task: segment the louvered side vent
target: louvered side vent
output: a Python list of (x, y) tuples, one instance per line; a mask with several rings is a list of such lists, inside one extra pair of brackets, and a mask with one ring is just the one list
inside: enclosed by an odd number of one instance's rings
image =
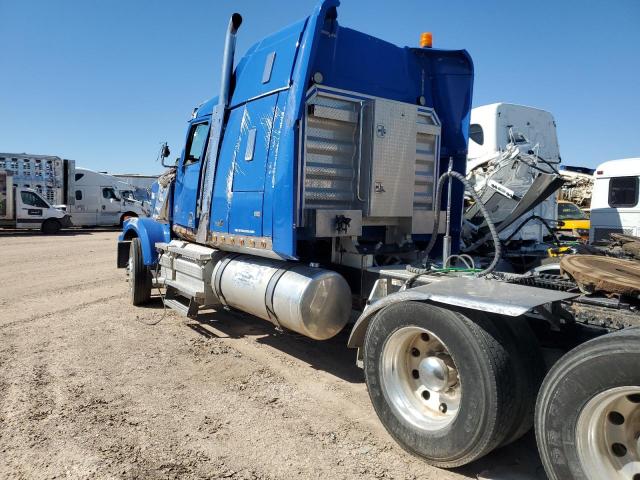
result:
[(355, 188), (356, 168), (359, 144), (359, 125), (358, 121), (360, 105), (354, 102), (340, 99), (316, 96), (308, 106), (305, 135), (304, 198), (305, 209), (348, 209), (353, 207), (355, 200)]
[(416, 234), (430, 234), (433, 223), (432, 210), (437, 179), (440, 137), (440, 126), (438, 120), (432, 113), (418, 110), (416, 132), (416, 151), (414, 197), (413, 206), (414, 210), (412, 232)]

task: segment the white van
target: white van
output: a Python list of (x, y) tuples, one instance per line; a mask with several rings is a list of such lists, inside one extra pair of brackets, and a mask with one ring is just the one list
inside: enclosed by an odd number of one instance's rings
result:
[(610, 233), (622, 233), (636, 236), (640, 236), (640, 206), (639, 202), (640, 166), (640, 158), (625, 159), (609, 161), (598, 166), (594, 175), (594, 184), (591, 202), (590, 235), (589, 242), (608, 240)]

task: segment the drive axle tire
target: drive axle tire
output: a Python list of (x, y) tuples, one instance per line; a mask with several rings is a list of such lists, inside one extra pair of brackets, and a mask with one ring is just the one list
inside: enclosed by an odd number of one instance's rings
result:
[(132, 304), (137, 306), (148, 302), (150, 298), (152, 285), (151, 278), (151, 274), (148, 268), (144, 263), (142, 253), (141, 243), (139, 238), (133, 238), (130, 245), (130, 251), (129, 262), (127, 268), (129, 276), (129, 283), (131, 299)]
[(473, 320), (461, 313), (418, 302), (403, 302), (385, 308), (379, 312), (368, 327), (364, 343), (364, 371), (369, 394), (376, 413), (387, 430), (404, 449), (423, 458), (429, 463), (440, 467), (451, 468), (469, 463), (486, 454), (503, 442), (514, 421), (514, 376), (509, 354), (492, 324), (481, 317)]
[(51, 235), (55, 234), (59, 232), (61, 228), (61, 226), (60, 222), (54, 219), (48, 219), (43, 222), (41, 229), (42, 233), (49, 235)]
[(633, 328), (599, 337), (584, 343), (562, 357), (549, 372), (542, 386), (537, 400), (535, 424), (538, 449), (549, 480), (640, 480), (640, 329)]
[(501, 445), (502, 446), (509, 444), (519, 439), (533, 427), (536, 401), (537, 395), (545, 374), (545, 362), (537, 338), (524, 317), (504, 317), (496, 315), (491, 315), (491, 319), (501, 332), (503, 336), (503, 343), (509, 351), (512, 360), (514, 371), (514, 394), (516, 398), (515, 404), (516, 412), (513, 417), (514, 421)]

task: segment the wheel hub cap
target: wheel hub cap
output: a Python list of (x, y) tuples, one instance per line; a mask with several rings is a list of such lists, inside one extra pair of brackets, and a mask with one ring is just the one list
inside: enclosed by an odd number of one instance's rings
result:
[(427, 389), (437, 392), (441, 392), (449, 388), (452, 384), (449, 368), (445, 360), (435, 356), (429, 356), (420, 361), (418, 369), (423, 383)]

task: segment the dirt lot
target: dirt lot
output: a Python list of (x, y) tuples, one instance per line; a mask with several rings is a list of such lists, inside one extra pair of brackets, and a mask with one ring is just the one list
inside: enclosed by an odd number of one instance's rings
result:
[(467, 478), (524, 479), (545, 478), (534, 451), (531, 436), (470, 466), (451, 472), (434, 468), (404, 452), (387, 434), (371, 409), (361, 371), (354, 364), (355, 352), (345, 348), (346, 335), (327, 342), (315, 342), (295, 335), (279, 334), (266, 322), (228, 311), (206, 313), (198, 323), (164, 310), (158, 298), (147, 308), (130, 307), (122, 270), (115, 269), (115, 232), (80, 231), (51, 237), (38, 235), (0, 232), (0, 478), (106, 478), (185, 479), (216, 478), (247, 479), (332, 478), (460, 479)]

